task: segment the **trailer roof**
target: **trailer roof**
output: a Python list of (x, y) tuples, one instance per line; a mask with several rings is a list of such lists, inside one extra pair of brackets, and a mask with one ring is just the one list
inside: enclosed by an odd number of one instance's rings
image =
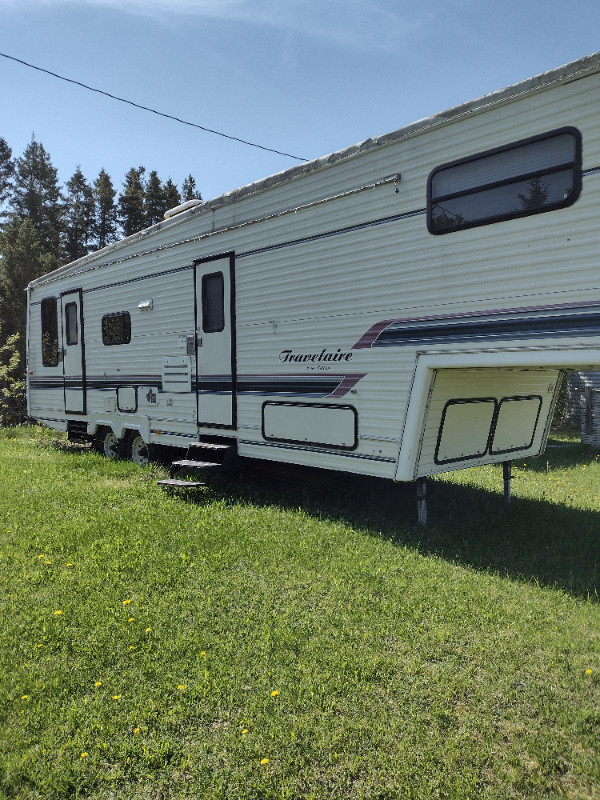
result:
[(167, 220), (115, 243), (56, 270), (31, 282), (31, 287), (53, 280), (70, 272), (72, 268), (83, 269), (86, 263), (97, 259), (100, 253), (106, 255), (121, 248), (125, 242), (129, 244), (139, 238), (145, 238), (150, 230), (178, 224), (191, 217), (231, 204), (251, 195), (265, 191), (292, 180), (329, 168), (335, 164), (364, 154), (370, 151), (419, 134), (482, 111), (505, 102), (509, 102), (556, 85), (572, 82), (600, 70), (600, 51), (585, 57), (428, 117), (402, 127), (390, 133), (375, 137), (324, 156), (290, 168), (216, 197), (172, 216)]
[(389, 133), (371, 138), (333, 153), (290, 168), (212, 199), (206, 203), (205, 207), (214, 208), (247, 195), (332, 165), (338, 162), (399, 140), (410, 137), (483, 110), (489, 107), (521, 97), (555, 85), (570, 82), (600, 70), (600, 51), (588, 56), (475, 99), (409, 124)]

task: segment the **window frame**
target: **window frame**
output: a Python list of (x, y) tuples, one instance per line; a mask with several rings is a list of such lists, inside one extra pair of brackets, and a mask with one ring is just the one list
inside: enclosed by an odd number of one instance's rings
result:
[[(101, 322), (102, 342), (104, 346), (117, 346), (131, 343), (131, 315), (129, 311), (120, 311), (103, 314)], [(108, 334), (107, 325), (106, 321), (115, 319), (120, 318), (123, 320), (127, 320), (126, 324), (122, 324), (120, 329), (121, 337), (113, 339)]]
[[(565, 126), (469, 156), (439, 165), (430, 173), (427, 183), (427, 228), (432, 235), (440, 235), (552, 211), (570, 206), (580, 197), (582, 183), (582, 139), (580, 131), (572, 126)], [(535, 207), (508, 210), (504, 212), (490, 214), (479, 219), (462, 221), (439, 228), (436, 224), (432, 210), (441, 202), (474, 195), (480, 193), (556, 174), (570, 169), (573, 178), (572, 189), (566, 198)], [(466, 189), (438, 195), (433, 195), (435, 178), (439, 173), (473, 163), (479, 162), (497, 155), (561, 136), (567, 134), (573, 137), (574, 143), (574, 156), (572, 160), (533, 170)]]

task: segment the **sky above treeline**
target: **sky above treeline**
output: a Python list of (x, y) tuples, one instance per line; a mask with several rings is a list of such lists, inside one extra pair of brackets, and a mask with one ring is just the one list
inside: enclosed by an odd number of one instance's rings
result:
[[(313, 158), (317, 158), (585, 56), (600, 49), (600, 0), (572, 0), (567, 4), (553, 0), (430, 0), (426, 3), (403, 0), (67, 0), (0, 0), (0, 134), (19, 157), (33, 136), (46, 147), (63, 184), (79, 165), (90, 182), (105, 168), (119, 191), (126, 172), (133, 166), (157, 171), (163, 181), (170, 177), (178, 186), (192, 173), (205, 200)], [(32, 67), (36, 67), (192, 124), (187, 125), (62, 80)]]

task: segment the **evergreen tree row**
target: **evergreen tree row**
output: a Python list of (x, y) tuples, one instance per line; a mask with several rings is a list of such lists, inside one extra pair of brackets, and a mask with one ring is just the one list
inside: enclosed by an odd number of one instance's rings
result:
[(110, 176), (103, 168), (94, 182), (90, 184), (79, 167), (61, 190), (58, 182), (57, 173), (44, 146), (33, 138), (20, 158), (13, 159), (11, 150), (6, 141), (0, 137), (0, 209), (4, 220), (29, 220), (38, 232), (45, 250), (58, 258), (61, 263), (66, 263), (107, 245), (121, 237), (130, 235), (161, 220), (167, 210), (187, 200), (202, 198), (191, 175), (184, 181), (181, 192), (170, 178), (163, 183), (155, 170), (146, 174), (145, 167), (131, 168), (125, 177), (122, 190), (118, 197)]
[(57, 173), (44, 146), (33, 137), (21, 157), (14, 158), (8, 143), (0, 136), (0, 425), (3, 424), (3, 393), (8, 379), (2, 371), (9, 363), (14, 374), (15, 357), (19, 356), (17, 372), (24, 375), (26, 312), (26, 287), (30, 281), (48, 272), (162, 220), (166, 211), (188, 200), (202, 198), (191, 175), (185, 180), (180, 191), (170, 178), (163, 183), (155, 170), (147, 173), (144, 167), (132, 167), (124, 178), (122, 190), (118, 196), (110, 176), (103, 168), (93, 183), (88, 181), (79, 167), (62, 188), (59, 184)]

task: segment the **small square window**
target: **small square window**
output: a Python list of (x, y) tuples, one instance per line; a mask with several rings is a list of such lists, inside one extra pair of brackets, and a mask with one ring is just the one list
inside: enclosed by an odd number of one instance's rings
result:
[(131, 320), (129, 312), (118, 312), (105, 315), (102, 319), (102, 338), (103, 344), (107, 346), (127, 344), (131, 341)]

